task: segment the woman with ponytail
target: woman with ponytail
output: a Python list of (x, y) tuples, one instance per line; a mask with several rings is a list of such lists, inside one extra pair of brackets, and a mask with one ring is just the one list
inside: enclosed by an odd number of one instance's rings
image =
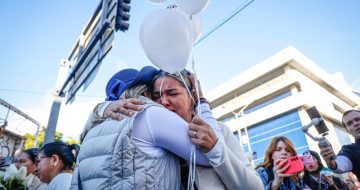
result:
[(69, 145), (63, 142), (53, 142), (46, 144), (41, 148), (37, 159), (38, 163), (37, 168), (38, 172), (38, 176), (41, 181), (48, 184), (48, 190), (66, 190), (70, 189), (72, 176), (72, 170), (75, 163), (77, 154), (79, 151), (79, 145), (75, 144)]

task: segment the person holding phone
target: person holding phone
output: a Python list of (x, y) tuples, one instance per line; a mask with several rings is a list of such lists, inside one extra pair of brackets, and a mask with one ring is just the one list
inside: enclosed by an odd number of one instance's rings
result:
[(289, 158), (298, 155), (294, 147), (292, 142), (287, 138), (283, 136), (277, 136), (272, 139), (265, 153), (264, 161), (257, 166), (256, 170), (260, 176), (264, 186), (266, 190), (297, 190), (304, 189), (305, 187), (298, 175), (298, 173), (289, 174), (285, 174), (285, 171), (288, 170), (291, 165), (287, 162)]
[(303, 152), (303, 155), (311, 155), (312, 157), (313, 162), (311, 163), (306, 163), (305, 166), (304, 174), (303, 178), (303, 182), (313, 190), (347, 190), (349, 189), (347, 185), (339, 178), (330, 174), (329, 176), (326, 172), (322, 172), (324, 168), (322, 162), (318, 153), (314, 151), (310, 150)]
[(334, 172), (340, 174), (348, 172), (353, 172), (359, 180), (360, 178), (360, 121), (360, 110), (348, 110), (343, 114), (342, 121), (343, 125), (348, 131), (355, 139), (355, 143), (353, 143), (348, 145), (344, 145), (340, 151), (337, 155), (335, 160), (331, 158), (335, 157), (335, 152), (331, 146), (325, 147), (320, 147), (321, 152), (320, 153), (329, 168)]

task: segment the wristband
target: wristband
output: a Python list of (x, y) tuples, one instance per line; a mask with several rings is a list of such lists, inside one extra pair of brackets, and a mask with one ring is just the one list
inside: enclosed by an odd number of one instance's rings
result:
[(202, 98), (204, 97), (200, 98), (200, 103), (206, 103), (210, 105), (206, 98)]

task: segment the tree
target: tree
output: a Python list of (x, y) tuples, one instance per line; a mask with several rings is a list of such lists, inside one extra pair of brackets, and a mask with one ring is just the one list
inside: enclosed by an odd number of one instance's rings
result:
[[(35, 135), (34, 135), (27, 133), (25, 135), (26, 139), (25, 146), (24, 144), (24, 149), (32, 148), (34, 147), (35, 139)], [(42, 125), (40, 132), (39, 130), (38, 140), (38, 144), (37, 142), (38, 147), (42, 147), (45, 138), (45, 134), (46, 128), (43, 126)], [(60, 132), (56, 132), (55, 135), (55, 141), (59, 141), (62, 140), (63, 136), (64, 135)]]
[(80, 141), (75, 139), (71, 137), (68, 137), (68, 138), (65, 142), (70, 145), (72, 144), (76, 144), (80, 145)]

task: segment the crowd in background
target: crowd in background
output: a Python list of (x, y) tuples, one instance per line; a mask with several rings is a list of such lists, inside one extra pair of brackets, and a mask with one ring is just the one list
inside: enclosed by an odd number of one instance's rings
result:
[[(33, 176), (31, 184), (27, 189), (49, 189), (54, 190), (73, 189), (232, 189), (276, 190), (319, 189), (344, 189), (355, 190), (356, 186), (354, 180), (341, 178), (340, 173), (353, 172), (359, 179), (360, 175), (360, 113), (357, 109), (345, 112), (342, 120), (349, 133), (355, 138), (355, 143), (344, 146), (336, 157), (331, 146), (320, 148), (320, 156), (315, 150), (308, 150), (300, 154), (297, 153), (291, 140), (284, 136), (273, 137), (266, 150), (263, 162), (254, 167), (248, 159), (243, 149), (228, 127), (213, 118), (209, 104), (203, 96), (200, 85), (193, 74), (185, 70), (176, 74), (170, 74), (151, 67), (145, 67), (139, 71), (135, 69), (127, 69), (119, 71), (109, 81), (106, 87), (107, 100), (97, 105), (91, 114), (81, 136), (81, 150), (79, 145), (71, 145), (61, 142), (54, 142), (46, 144), (39, 150), (34, 148), (22, 151), (16, 158), (16, 167), (26, 167), (28, 176)], [(303, 164), (305, 169), (292, 173), (287, 173), (288, 169), (292, 167), (289, 159), (295, 156), (309, 156), (310, 160)]]

